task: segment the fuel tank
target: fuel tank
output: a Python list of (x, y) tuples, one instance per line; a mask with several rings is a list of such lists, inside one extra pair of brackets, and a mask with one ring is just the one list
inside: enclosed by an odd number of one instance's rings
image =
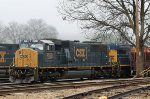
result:
[(68, 71), (65, 76), (65, 78), (69, 79), (68, 78), (70, 79), (71, 78), (90, 78), (92, 74), (92, 71), (90, 70), (81, 70), (77, 71), (75, 70), (71, 70), (73, 71)]
[(15, 58), (14, 63), (15, 67), (22, 68), (27, 67), (34, 68), (38, 67), (38, 52), (30, 48), (22, 48), (18, 50), (17, 50), (15, 54)]

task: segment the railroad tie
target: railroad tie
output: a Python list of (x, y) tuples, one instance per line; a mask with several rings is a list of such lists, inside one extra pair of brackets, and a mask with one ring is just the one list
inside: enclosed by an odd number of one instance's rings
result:
[(102, 96), (97, 99), (109, 99), (105, 96)]

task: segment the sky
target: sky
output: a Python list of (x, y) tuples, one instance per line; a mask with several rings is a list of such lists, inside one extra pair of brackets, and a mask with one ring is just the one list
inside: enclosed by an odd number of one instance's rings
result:
[(59, 39), (68, 40), (78, 40), (82, 41), (86, 40), (84, 35), (85, 34), (80, 32), (82, 32), (79, 26), (79, 24), (71, 22), (65, 21), (63, 20), (61, 15), (59, 14), (57, 10), (58, 2), (62, 0), (0, 0), (0, 21), (5, 24), (9, 23), (10, 22), (15, 21), (19, 23), (24, 23), (28, 21), (30, 19), (34, 19), (32, 18), (38, 19), (42, 19), (48, 24), (56, 28), (59, 34), (58, 37)]

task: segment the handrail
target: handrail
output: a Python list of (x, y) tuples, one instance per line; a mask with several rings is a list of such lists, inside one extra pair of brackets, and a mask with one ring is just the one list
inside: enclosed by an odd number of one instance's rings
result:
[[(149, 72), (150, 72), (150, 67), (146, 69), (141, 72), (140, 75), (144, 77), (145, 74)], [(136, 78), (138, 76), (136, 75), (132, 78)]]

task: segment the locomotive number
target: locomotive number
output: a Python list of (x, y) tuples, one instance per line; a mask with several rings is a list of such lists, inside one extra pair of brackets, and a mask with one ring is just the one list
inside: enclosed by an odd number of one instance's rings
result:
[(86, 56), (86, 49), (84, 48), (77, 48), (75, 54), (76, 52), (76, 57), (79, 58), (85, 58)]
[(28, 58), (28, 55), (20, 55), (20, 58)]
[(4, 57), (6, 53), (5, 51), (0, 51), (0, 62), (5, 62), (6, 61)]
[(53, 59), (54, 56), (53, 53), (47, 53), (47, 59), (51, 59), (49, 60)]

